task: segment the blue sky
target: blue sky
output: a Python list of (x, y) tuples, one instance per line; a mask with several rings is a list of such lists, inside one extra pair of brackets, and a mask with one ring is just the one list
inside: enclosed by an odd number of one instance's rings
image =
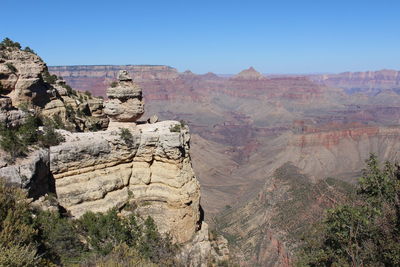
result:
[(382, 0), (346, 0), (291, 0), (259, 1), (213, 0), (186, 1), (162, 0), (158, 1), (146, 0), (138, 1), (46, 0), (2, 0), (1, 7), (0, 38), (8, 37), (32, 48), (50, 65), (137, 64), (158, 64), (174, 66), (181, 71), (189, 69), (196, 73), (204, 73), (210, 71), (217, 73), (235, 73), (252, 65), (262, 73), (313, 73), (374, 70), (386, 68), (400, 69), (400, 1)]

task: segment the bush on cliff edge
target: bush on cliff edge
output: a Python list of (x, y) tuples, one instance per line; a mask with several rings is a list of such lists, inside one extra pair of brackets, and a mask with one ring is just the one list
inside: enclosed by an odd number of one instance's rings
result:
[(58, 213), (45, 212), (31, 209), (27, 202), (26, 195), (21, 189), (6, 185), (0, 178), (0, 266), (64, 266), (129, 266), (134, 263), (146, 266), (160, 265), (165, 266), (176, 266), (175, 255), (177, 247), (171, 243), (170, 238), (161, 236), (153, 220), (149, 216), (145, 221), (133, 213), (127, 216), (120, 216), (115, 208), (105, 213), (86, 213), (79, 219), (73, 219), (63, 216)]

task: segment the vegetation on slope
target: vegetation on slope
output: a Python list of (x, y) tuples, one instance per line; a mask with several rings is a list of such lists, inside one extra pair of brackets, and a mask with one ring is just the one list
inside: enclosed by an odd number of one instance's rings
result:
[(324, 220), (316, 224), (305, 238), (305, 244), (299, 253), (297, 266), (400, 266), (400, 171), (399, 166), (386, 162), (383, 168), (380, 168), (376, 156), (372, 155), (367, 161), (367, 168), (359, 182), (357, 193), (356, 197), (327, 211)]
[[(26, 156), (30, 146), (38, 144), (44, 147), (54, 146), (65, 140), (59, 133), (54, 130), (64, 127), (60, 123), (60, 119), (55, 116), (52, 118), (41, 118), (28, 113), (28, 115), (23, 124), (15, 127), (8, 127), (5, 125), (0, 125), (0, 148), (9, 154), (9, 161), (13, 162), (17, 157)], [(43, 130), (39, 132), (38, 128), (41, 124), (43, 126)]]
[[(353, 187), (349, 184), (333, 178), (324, 179), (314, 183), (296, 167), (290, 163), (286, 163), (276, 170), (272, 176), (268, 179), (259, 194), (244, 205), (227, 209), (216, 217), (216, 230), (228, 239), (232, 250), (236, 251), (254, 266), (267, 266), (285, 260), (299, 244), (304, 233), (306, 233), (312, 224), (321, 217), (325, 208), (331, 207), (336, 202), (346, 198)], [(274, 247), (270, 238), (277, 239), (283, 248)]]
[(153, 266), (171, 266), (175, 264), (174, 259), (176, 248), (168, 237), (164, 237), (160, 235), (152, 218), (142, 219), (133, 213), (126, 216), (120, 216), (115, 209), (105, 213), (87, 213), (79, 219), (72, 219), (53, 212), (47, 212), (31, 209), (28, 204), (25, 193), (20, 189), (7, 186), (0, 181), (0, 266), (53, 266), (57, 265), (66, 266)]

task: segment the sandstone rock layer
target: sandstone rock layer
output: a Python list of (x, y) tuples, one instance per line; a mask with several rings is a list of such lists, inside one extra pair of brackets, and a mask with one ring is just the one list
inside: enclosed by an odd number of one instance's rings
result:
[(142, 99), (142, 90), (137, 84), (133, 83), (132, 79), (126, 70), (121, 70), (118, 74), (118, 83), (114, 86), (107, 89), (107, 95), (109, 99), (105, 104), (105, 112), (113, 121), (124, 122), (134, 122), (142, 116), (144, 112), (144, 105)]
[(129, 140), (121, 138), (121, 129), (112, 129), (104, 132), (82, 133), (72, 133), (65, 132), (66, 142), (58, 146), (51, 147), (50, 152), (51, 171), (55, 179), (57, 194), (60, 204), (77, 217), (88, 211), (97, 212), (103, 212), (115, 207), (120, 208), (129, 203), (137, 205), (137, 211), (143, 216), (151, 215), (155, 220), (161, 232), (169, 232), (178, 243), (189, 241), (197, 229), (200, 218), (199, 209), (200, 190), (198, 182), (192, 169), (189, 154), (189, 142), (190, 136), (187, 128), (182, 127), (180, 132), (171, 132), (170, 128), (179, 123), (174, 121), (164, 121), (153, 124), (144, 124), (129, 128), (132, 136)]

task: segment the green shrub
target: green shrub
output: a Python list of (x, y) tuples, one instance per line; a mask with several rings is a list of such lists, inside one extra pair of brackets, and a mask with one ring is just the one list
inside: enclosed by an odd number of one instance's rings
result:
[(58, 213), (41, 211), (36, 215), (34, 225), (39, 231), (42, 245), (41, 250), (46, 256), (46, 258), (57, 264), (75, 263), (79, 263), (83, 254), (88, 251), (87, 247), (82, 243), (72, 220), (60, 216)]
[(67, 84), (63, 84), (62, 87), (64, 87), (67, 91), (67, 93), (70, 97), (70, 95), (74, 95), (74, 91), (71, 86), (70, 86)]
[(46, 71), (42, 73), (42, 77), (45, 82), (51, 84), (55, 84), (58, 79), (58, 77), (57, 76), (53, 74), (53, 75), (48, 72), (48, 70), (46, 70)]
[(153, 263), (148, 259), (144, 258), (136, 248), (130, 247), (124, 243), (114, 247), (110, 254), (103, 256), (93, 256), (87, 260), (85, 262), (84, 266), (110, 267), (134, 266), (147, 267), (155, 267), (160, 265)]
[(180, 120), (181, 129), (182, 128), (183, 128), (187, 125), (186, 121), (182, 120)]
[(37, 142), (38, 138), (37, 129), (38, 123), (38, 119), (32, 115), (28, 115), (23, 124), (15, 128), (3, 126), (0, 129), (0, 147), (5, 151), (9, 153), (11, 162), (15, 160), (18, 157), (26, 155), (28, 151), (28, 146), (33, 144)]
[(84, 94), (90, 98), (88, 99), (92, 99), (92, 93), (88, 91), (85, 91)]
[(153, 220), (149, 217), (142, 223), (140, 218), (133, 214), (126, 216), (120, 216), (117, 210), (113, 209), (105, 213), (85, 213), (79, 220), (61, 216), (57, 213), (31, 210), (26, 199), (26, 195), (22, 190), (7, 186), (0, 180), (0, 266), (55, 266), (105, 266), (155, 266), (176, 266), (174, 258), (176, 251), (176, 246), (172, 245), (170, 238), (161, 236)]
[(76, 113), (72, 106), (71, 105), (67, 105), (65, 106), (66, 110), (66, 114), (68, 119), (73, 121), (74, 120), (75, 120)]
[(28, 115), (24, 122), (18, 129), (18, 134), (19, 134), (21, 138), (23, 143), (27, 146), (34, 144), (38, 141), (38, 135), (37, 128), (39, 124), (39, 120), (36, 116), (30, 115)]
[(114, 209), (104, 214), (89, 212), (85, 214), (77, 221), (79, 230), (82, 231), (82, 235), (86, 237), (89, 245), (95, 252), (101, 255), (108, 255), (117, 245), (125, 243), (133, 247), (136, 243), (137, 233), (140, 232), (140, 229), (133, 217), (128, 219), (121, 218), (117, 215), (117, 211)]
[(170, 127), (170, 132), (180, 132), (181, 130), (181, 125), (179, 124), (175, 124), (175, 125)]
[(10, 47), (15, 47), (19, 49), (21, 49), (21, 45), (17, 42), (14, 42), (10, 39), (6, 37), (7, 38), (4, 38), (2, 42), (0, 44), (0, 49), (2, 49)]
[(30, 47), (26, 46), (24, 49), (25, 52), (31, 53), (36, 55), (36, 52), (35, 54), (34, 49), (33, 51)]
[(124, 142), (127, 146), (131, 147), (133, 144), (133, 136), (130, 130), (126, 128), (120, 128), (120, 137)]
[(32, 220), (30, 214), (29, 207), (26, 201), (26, 194), (21, 190), (17, 188), (6, 186), (2, 179), (0, 179), (0, 266), (35, 266), (39, 264), (39, 259), (37, 253), (36, 239), (37, 235), (37, 231), (32, 226)]
[(0, 142), (0, 146), (5, 152), (9, 153), (10, 159), (8, 159), (12, 162), (18, 157), (25, 155), (25, 154), (28, 150), (27, 146), (24, 143), (22, 139), (18, 134), (16, 130), (14, 129), (3, 127), (4, 128), (0, 130), (0, 135), (1, 137)]
[(110, 86), (113, 88), (117, 87), (118, 83), (119, 82), (114, 81), (110, 83)]
[(327, 211), (325, 219), (321, 222), (317, 223), (305, 237), (305, 244), (299, 252), (297, 262), (297, 266), (400, 266), (400, 167), (387, 162), (384, 168), (380, 168), (376, 156), (371, 155), (367, 162), (367, 167), (359, 182), (358, 195), (356, 199), (338, 205), (334, 208)]
[(59, 144), (64, 141), (65, 141), (65, 139), (60, 133), (56, 132), (54, 123), (51, 119), (46, 119), (44, 122), (43, 133), (39, 136), (39, 140), (42, 146), (46, 147), (55, 146)]
[(159, 264), (163, 266), (173, 266), (174, 262), (174, 257), (177, 247), (173, 245), (169, 236), (163, 238), (159, 233), (154, 221), (150, 216), (144, 221), (144, 226), (143, 235), (140, 243), (138, 248), (144, 257), (149, 259), (153, 262)]
[(17, 71), (16, 67), (12, 64), (12, 63), (8, 62), (4, 64), (8, 67), (8, 69), (14, 73), (18, 72)]
[(25, 112), (29, 112), (29, 108), (30, 109), (32, 108), (32, 104), (29, 102), (21, 102), (20, 104), (19, 102), (18, 109), (19, 109)]
[(179, 124), (175, 124), (175, 125), (170, 127), (170, 132), (181, 132), (181, 130), (185, 127), (186, 127), (187, 124), (186, 123), (184, 120), (180, 120)]
[(52, 123), (53, 123), (55, 129), (66, 129), (66, 127), (60, 115), (58, 114), (54, 114), (52, 119)]

